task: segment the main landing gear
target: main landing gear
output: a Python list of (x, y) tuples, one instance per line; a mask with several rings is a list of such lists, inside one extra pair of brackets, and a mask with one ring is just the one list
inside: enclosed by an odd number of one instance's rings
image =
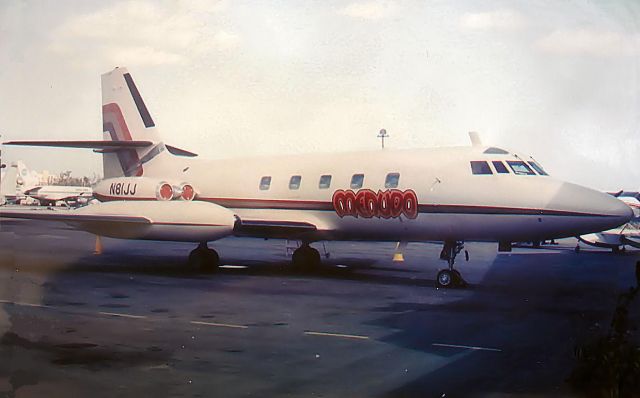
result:
[(201, 242), (196, 249), (192, 250), (189, 255), (188, 260), (188, 266), (192, 268), (198, 269), (204, 273), (211, 273), (215, 272), (218, 268), (219, 264), (219, 255), (215, 250), (208, 248), (206, 242)]
[(292, 259), (292, 264), (295, 269), (304, 270), (311, 270), (317, 268), (321, 263), (321, 259), (320, 254), (317, 249), (312, 248), (308, 243), (304, 243), (293, 252)]
[[(437, 275), (436, 282), (436, 286), (444, 288), (459, 287), (463, 287), (467, 285), (466, 281), (462, 277), (459, 271), (453, 268), (457, 254), (463, 250), (464, 246), (463, 242), (453, 241), (446, 241), (440, 255), (440, 259), (448, 261), (448, 269), (440, 270)], [(469, 261), (468, 252), (465, 251), (466, 260)]]

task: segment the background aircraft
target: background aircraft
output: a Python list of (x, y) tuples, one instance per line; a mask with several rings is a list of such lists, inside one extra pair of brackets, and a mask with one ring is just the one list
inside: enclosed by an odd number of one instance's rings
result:
[(42, 186), (38, 186), (24, 191), (24, 194), (39, 201), (41, 205), (50, 206), (55, 206), (59, 201), (69, 205), (84, 204), (93, 197), (93, 192), (91, 187), (71, 186), (44, 185)]
[(2, 204), (9, 203), (17, 203), (21, 199), (25, 197), (21, 190), (19, 188), (18, 181), (20, 181), (19, 173), (18, 164), (14, 163), (5, 168), (5, 172), (2, 176), (0, 183), (0, 195), (2, 198)]
[[(634, 216), (629, 222), (616, 228), (601, 232), (584, 235), (578, 237), (579, 241), (587, 245), (604, 248), (608, 248), (615, 252), (622, 250), (626, 245), (631, 246), (636, 248), (640, 248), (640, 201), (638, 200), (637, 193), (626, 196), (626, 193), (619, 194), (618, 198), (625, 203), (632, 209)], [(575, 249), (579, 251), (579, 244)]]
[(42, 184), (43, 176), (33, 170), (29, 170), (23, 162), (19, 161), (10, 165), (9, 170), (3, 178), (1, 191), (8, 202), (13, 203), (41, 204), (47, 206), (55, 206), (56, 203), (62, 202), (68, 205), (84, 204), (93, 197), (92, 191), (92, 187), (87, 187), (63, 185), (52, 185)]
[(464, 147), (334, 153), (211, 160), (194, 159), (196, 154), (165, 144), (130, 74), (122, 67), (102, 75), (103, 141), (19, 141), (6, 144), (80, 148), (89, 148), (102, 154), (105, 179), (94, 188), (94, 195), (102, 202), (65, 212), (38, 212), (2, 211), (0, 216), (58, 220), (94, 234), (119, 238), (199, 242), (189, 256), (189, 263), (211, 270), (217, 267), (220, 258), (206, 243), (229, 235), (298, 240), (303, 244), (293, 253), (292, 264), (298, 267), (319, 266), (320, 254), (309, 244), (324, 240), (423, 241), (444, 241), (440, 258), (447, 261), (448, 267), (438, 272), (437, 285), (445, 287), (465, 285), (461, 275), (454, 267), (455, 257), (464, 249), (464, 241), (496, 241), (500, 250), (509, 251), (513, 241), (532, 241), (579, 235), (613, 228), (628, 221), (633, 216), (628, 206), (612, 196), (550, 177), (539, 164), (528, 157), (500, 148), (477, 145)]

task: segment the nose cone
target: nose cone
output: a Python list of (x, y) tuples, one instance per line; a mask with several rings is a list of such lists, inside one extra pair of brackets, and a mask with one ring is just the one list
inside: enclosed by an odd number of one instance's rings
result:
[(623, 202), (608, 194), (577, 185), (568, 183), (562, 183), (558, 190), (552, 197), (548, 204), (547, 209), (560, 212), (570, 217), (575, 221), (576, 230), (574, 234), (583, 234), (611, 229), (626, 223), (631, 220), (633, 216), (633, 212), (630, 207)]

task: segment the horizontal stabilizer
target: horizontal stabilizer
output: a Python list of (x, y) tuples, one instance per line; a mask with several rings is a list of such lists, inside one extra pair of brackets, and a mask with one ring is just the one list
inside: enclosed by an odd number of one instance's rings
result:
[[(99, 153), (112, 153), (124, 149), (153, 147), (153, 142), (140, 140), (134, 141), (84, 141), (11, 141), (3, 143), (3, 145), (18, 146), (58, 147), (61, 148), (78, 148), (93, 149)], [(168, 145), (164, 145), (171, 154), (178, 156), (193, 157), (199, 156), (197, 154), (183, 149)]]
[(82, 148), (103, 150), (106, 149), (131, 148), (139, 148), (148, 147), (154, 144), (150, 141), (86, 141), (11, 141), (3, 143), (4, 145), (21, 146), (59, 147), (62, 148)]
[(197, 154), (189, 151), (172, 146), (167, 145), (165, 144), (166, 149), (172, 154), (178, 156), (190, 157), (194, 157), (198, 156)]

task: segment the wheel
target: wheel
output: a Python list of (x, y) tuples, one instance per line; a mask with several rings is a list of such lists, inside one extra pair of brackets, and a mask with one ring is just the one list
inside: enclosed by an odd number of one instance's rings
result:
[(208, 248), (201, 248), (199, 247), (190, 252), (188, 262), (189, 267), (196, 269), (204, 273), (212, 273), (218, 270), (219, 262), (219, 256), (215, 250)]
[(309, 270), (315, 268), (321, 264), (321, 258), (319, 252), (315, 249), (307, 245), (303, 245), (294, 251), (292, 258), (292, 264), (294, 268), (304, 270)]
[(200, 271), (204, 273), (213, 273), (218, 270), (219, 262), (219, 255), (215, 250), (211, 249), (207, 249), (203, 256), (204, 260), (200, 267)]
[(439, 271), (437, 275), (436, 282), (436, 286), (439, 287), (448, 288), (453, 286), (456, 275), (451, 271), (447, 269), (442, 269), (444, 270)]

